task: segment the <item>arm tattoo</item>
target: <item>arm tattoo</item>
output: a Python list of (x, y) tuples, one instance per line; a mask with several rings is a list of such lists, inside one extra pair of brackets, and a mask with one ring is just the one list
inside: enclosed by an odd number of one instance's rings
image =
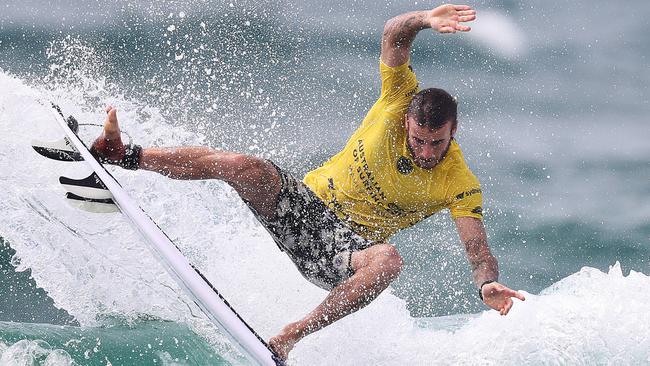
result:
[(410, 47), (416, 36), (419, 31), (428, 27), (425, 23), (425, 17), (423, 12), (412, 12), (397, 17), (390, 20), (385, 29), (383, 34), (384, 38), (389, 44), (391, 46), (395, 48)]
[(486, 281), (491, 280), (497, 281), (499, 272), (498, 269), (498, 264), (495, 257), (491, 253), (485, 238), (477, 237), (468, 240), (464, 242), (467, 255), (471, 265), (474, 282), (477, 287)]

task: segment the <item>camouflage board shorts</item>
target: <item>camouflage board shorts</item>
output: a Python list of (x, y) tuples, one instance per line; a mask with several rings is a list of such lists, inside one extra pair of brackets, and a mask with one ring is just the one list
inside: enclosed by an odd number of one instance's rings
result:
[(291, 259), (305, 278), (314, 284), (326, 290), (330, 290), (341, 282), (350, 277), (354, 272), (351, 267), (351, 257), (353, 252), (368, 248), (375, 243), (354, 232), (345, 222), (341, 220), (302, 182), (273, 164), (276, 168), (283, 184), (277, 198), (276, 215), (272, 220), (261, 215), (247, 202), (249, 208), (272, 236), (275, 242)]

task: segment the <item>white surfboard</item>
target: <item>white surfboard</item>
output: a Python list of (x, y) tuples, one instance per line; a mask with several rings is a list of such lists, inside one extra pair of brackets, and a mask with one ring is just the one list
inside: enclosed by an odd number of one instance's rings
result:
[(118, 211), (123, 213), (140, 233), (172, 277), (183, 288), (206, 315), (241, 351), (251, 361), (261, 365), (286, 365), (269, 347), (267, 343), (250, 327), (207, 279), (187, 260), (179, 249), (146, 213), (138, 205), (127, 193), (116, 180), (92, 155), (89, 150), (76, 134), (76, 121), (72, 118), (66, 119), (58, 106), (52, 103), (52, 114), (65, 134), (63, 141), (56, 143), (33, 142), (34, 149), (40, 154), (49, 158), (65, 161), (85, 161), (95, 172), (85, 179), (77, 180), (61, 177), (60, 182), (68, 190), (66, 197), (71, 203), (85, 210), (101, 213)]

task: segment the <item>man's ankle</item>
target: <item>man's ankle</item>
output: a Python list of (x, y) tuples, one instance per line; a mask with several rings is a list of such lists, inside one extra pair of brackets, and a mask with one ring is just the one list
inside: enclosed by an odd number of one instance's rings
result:
[(305, 330), (307, 328), (302, 324), (302, 321), (298, 321), (293, 323), (288, 324), (283, 330), (283, 335), (290, 338), (296, 342), (305, 337), (307, 334)]

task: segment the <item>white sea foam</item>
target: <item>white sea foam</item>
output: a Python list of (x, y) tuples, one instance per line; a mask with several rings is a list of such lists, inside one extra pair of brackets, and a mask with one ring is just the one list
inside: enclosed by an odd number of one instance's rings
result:
[(650, 358), (650, 314), (647, 310), (648, 295), (643, 294), (650, 284), (650, 277), (634, 271), (628, 276), (623, 276), (618, 263), (607, 274), (591, 268), (584, 268), (579, 272), (564, 279), (537, 295), (526, 294), (528, 300), (524, 303), (517, 302), (508, 316), (502, 317), (492, 310), (474, 316), (460, 315), (449, 318), (430, 319), (419, 327), (395, 298), (386, 296), (368, 309), (345, 320), (339, 325), (326, 330), (306, 340), (297, 348), (295, 356), (296, 364), (307, 364), (317, 355), (319, 363), (348, 365), (361, 364), (397, 365), (401, 364), (424, 365), (432, 364), (447, 365), (480, 365), (515, 364), (542, 365), (645, 364)]
[(76, 364), (71, 357), (66, 351), (59, 349), (52, 349), (46, 342), (38, 340), (21, 340), (9, 346), (0, 341), (0, 365), (7, 366), (26, 366), (31, 365), (54, 366), (71, 366)]
[[(144, 314), (192, 324), (197, 331), (211, 340), (220, 354), (235, 361), (236, 356), (154, 259), (140, 238), (119, 215), (100, 215), (81, 212), (65, 204), (58, 177), (62, 175), (80, 178), (89, 172), (79, 172), (79, 164), (55, 162), (38, 156), (30, 147), (31, 138), (55, 139), (61, 136), (44, 106), (37, 99), (55, 98), (66, 112), (85, 122), (102, 121), (101, 105), (89, 101), (111, 102), (119, 107), (122, 126), (142, 145), (202, 144), (202, 136), (169, 126), (156, 109), (111, 94), (104, 88), (94, 88), (91, 99), (79, 88), (60, 86), (47, 91), (0, 72), (0, 182), (0, 211), (5, 217), (0, 223), (0, 233), (17, 252), (21, 269), (31, 268), (35, 281), (48, 292), (58, 306), (65, 308), (85, 326), (99, 325), (106, 314), (134, 317)], [(625, 278), (617, 265), (607, 273), (588, 268), (561, 281), (537, 296), (529, 295), (526, 303), (517, 303), (507, 318), (490, 311), (473, 316), (461, 315), (450, 318), (421, 320), (410, 317), (405, 302), (387, 291), (365, 309), (302, 341), (292, 354), (291, 364), (355, 365), (452, 364), (633, 364), (650, 362), (650, 314), (647, 310), (649, 277), (635, 271)], [(114, 174), (188, 256), (265, 339), (288, 322), (299, 318), (325, 298), (325, 293), (302, 279), (287, 257), (282, 254), (230, 188), (221, 183), (176, 181), (151, 173), (114, 170)], [(85, 131), (87, 137), (99, 131)]]

